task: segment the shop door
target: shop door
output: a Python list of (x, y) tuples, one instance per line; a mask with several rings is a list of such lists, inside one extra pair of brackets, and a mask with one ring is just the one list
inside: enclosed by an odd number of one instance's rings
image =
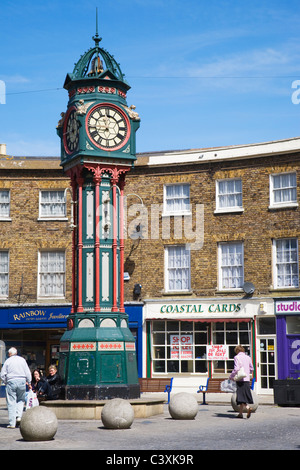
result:
[(259, 347), (257, 369), (257, 392), (260, 394), (273, 394), (273, 382), (275, 378), (276, 374), (276, 346), (274, 337), (267, 337), (260, 336), (258, 339)]
[(300, 336), (294, 336), (292, 337), (288, 337), (288, 369), (289, 371), (288, 376), (293, 378), (295, 379), (300, 377)]

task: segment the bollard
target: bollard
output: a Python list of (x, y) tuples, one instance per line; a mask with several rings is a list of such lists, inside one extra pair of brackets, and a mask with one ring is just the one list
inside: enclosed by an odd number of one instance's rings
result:
[(103, 424), (105, 428), (112, 429), (128, 429), (132, 425), (134, 418), (134, 411), (132, 405), (126, 400), (118, 398), (115, 398), (106, 403), (103, 408), (101, 414), (101, 419)]
[(190, 420), (194, 419), (198, 412), (198, 403), (195, 397), (191, 394), (184, 392), (173, 395), (168, 406), (170, 415), (173, 419), (184, 420)]
[(20, 431), (22, 436), (24, 440), (29, 441), (45, 441), (52, 440), (57, 431), (58, 425), (57, 418), (53, 411), (43, 406), (44, 407), (38, 406), (27, 410), (23, 413), (22, 418), (20, 424)]

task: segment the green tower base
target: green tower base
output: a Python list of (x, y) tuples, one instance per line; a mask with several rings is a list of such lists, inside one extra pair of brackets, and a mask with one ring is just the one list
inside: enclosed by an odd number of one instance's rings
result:
[[(140, 397), (140, 390), (137, 372), (137, 362), (135, 346), (135, 340), (127, 325), (127, 315), (120, 313), (107, 315), (103, 314), (93, 314), (94, 322), (92, 327), (79, 327), (75, 325), (90, 324), (89, 315), (83, 314), (70, 315), (69, 322), (75, 327), (66, 331), (61, 339), (60, 346), (59, 374), (63, 379), (65, 386), (65, 399), (72, 400), (93, 400), (118, 398), (131, 399)], [(116, 325), (114, 326), (99, 326), (101, 325)]]

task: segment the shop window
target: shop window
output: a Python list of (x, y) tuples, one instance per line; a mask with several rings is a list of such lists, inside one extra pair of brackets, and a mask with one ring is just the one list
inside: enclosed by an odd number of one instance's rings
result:
[(269, 335), (276, 334), (276, 324), (275, 317), (260, 317), (262, 318), (258, 318), (258, 334), (261, 335)]
[[(250, 351), (250, 341), (251, 335), (249, 322), (216, 322), (212, 323), (208, 322), (162, 321), (152, 321), (152, 362), (154, 374), (165, 373), (200, 373), (207, 374), (209, 367), (206, 355), (206, 346), (209, 344), (224, 344), (229, 346), (229, 360), (212, 361), (212, 373), (216, 374), (220, 373), (225, 374), (229, 374), (232, 370), (234, 366), (234, 349), (237, 344), (242, 344), (249, 355)], [(161, 330), (164, 324), (164, 331)]]
[(286, 320), (287, 334), (300, 334), (300, 316), (286, 316)]
[(59, 341), (64, 331), (65, 330), (52, 330), (50, 329), (46, 330), (40, 329), (36, 330), (26, 329), (5, 329), (0, 332), (0, 340), (4, 341), (6, 349), (6, 353), (11, 347), (16, 347), (20, 356), (24, 357), (31, 371), (38, 369), (46, 376), (48, 372), (48, 368), (50, 364), (57, 364), (58, 356), (58, 349)]
[[(206, 348), (206, 344), (208, 344), (209, 332), (209, 325), (206, 323), (171, 321), (152, 321), (152, 347), (153, 369), (153, 373), (207, 373)], [(163, 322), (164, 326), (164, 334), (161, 330)]]
[(234, 366), (234, 358), (235, 354), (234, 350), (236, 345), (240, 344), (244, 346), (246, 353), (250, 354), (250, 337), (251, 339), (250, 324), (247, 322), (216, 322), (212, 324), (212, 344), (217, 344), (228, 345), (229, 355), (229, 359), (218, 361), (212, 361), (212, 374), (229, 374), (232, 370)]

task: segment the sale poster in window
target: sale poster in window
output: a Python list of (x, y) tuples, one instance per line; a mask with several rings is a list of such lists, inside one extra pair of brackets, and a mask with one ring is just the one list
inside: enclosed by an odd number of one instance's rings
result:
[(206, 346), (207, 352), (207, 359), (210, 360), (229, 360), (228, 345), (208, 345)]
[(170, 335), (171, 355), (171, 359), (193, 359), (193, 336), (192, 334), (180, 335), (176, 334), (178, 335)]

